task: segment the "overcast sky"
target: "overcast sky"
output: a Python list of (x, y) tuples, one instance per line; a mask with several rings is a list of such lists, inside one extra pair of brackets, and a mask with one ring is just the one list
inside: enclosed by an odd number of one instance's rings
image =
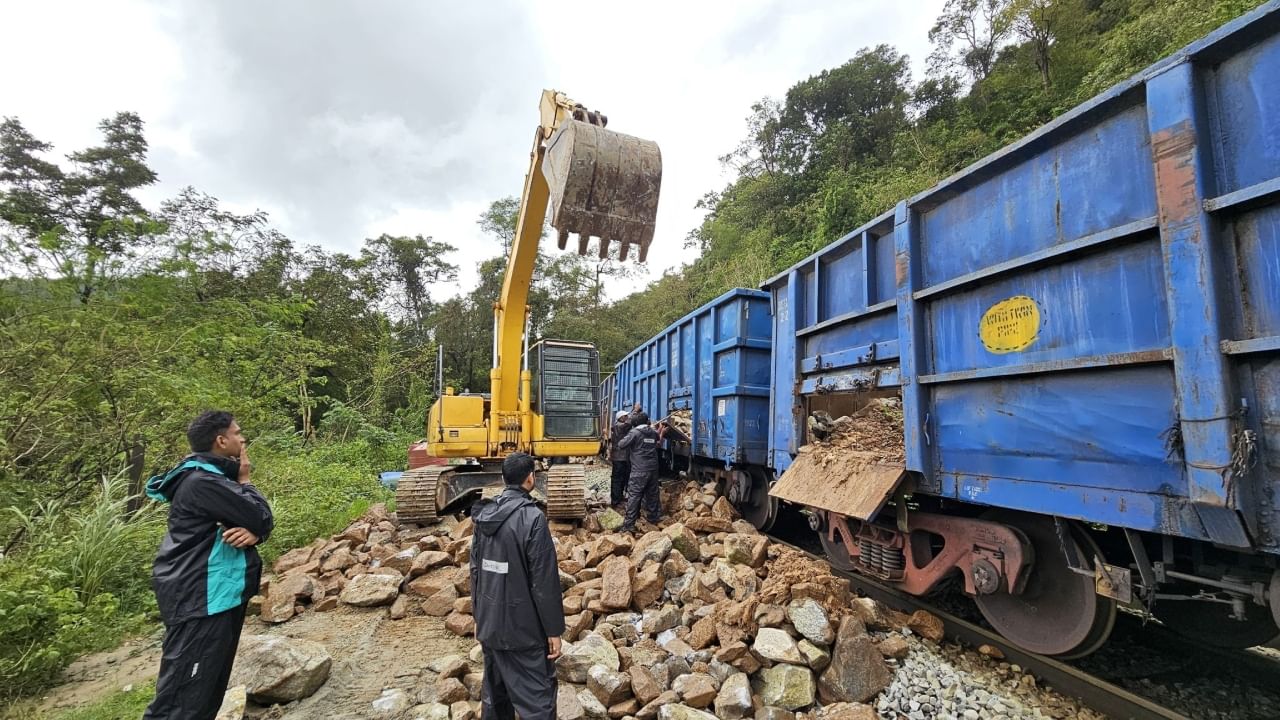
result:
[[(475, 220), (493, 199), (520, 193), (542, 88), (552, 87), (609, 116), (611, 129), (654, 140), (662, 147), (664, 171), (656, 238), (649, 254), (649, 277), (691, 258), (683, 238), (700, 221), (697, 199), (731, 180), (717, 160), (742, 138), (751, 103), (765, 96), (781, 97), (793, 83), (851, 58), (860, 48), (886, 42), (909, 54), (918, 74), (928, 50), (927, 34), (944, 0), (760, 0), (618, 3), (571, 0), (462, 2), (291, 0), (186, 0), (179, 2), (35, 0), (0, 4), (0, 116), (17, 116), (39, 138), (54, 143), (60, 155), (98, 141), (96, 122), (124, 109), (142, 115), (160, 183), (144, 197), (152, 206), (190, 184), (240, 211), (262, 209), (293, 240), (350, 252), (380, 233), (429, 235), (459, 247), (460, 283), (436, 289), (437, 299), (474, 284), (476, 263), (501, 252), (499, 244), (479, 233)], [(615, 297), (635, 288), (614, 288)]]

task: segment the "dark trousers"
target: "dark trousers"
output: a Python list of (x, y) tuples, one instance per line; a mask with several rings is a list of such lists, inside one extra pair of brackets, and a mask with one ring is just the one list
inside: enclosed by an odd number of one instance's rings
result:
[(516, 712), (524, 720), (555, 720), (558, 687), (554, 662), (547, 659), (547, 647), (540, 647), (529, 650), (507, 651), (483, 649), (484, 667), (482, 695), (482, 720), (513, 720)]
[(661, 510), (659, 496), (659, 482), (657, 470), (650, 473), (639, 475), (632, 474), (629, 479), (627, 489), (627, 505), (623, 525), (629, 528), (634, 526), (639, 517), (642, 502), (649, 522), (657, 524), (661, 516)]
[(197, 618), (167, 626), (163, 640), (161, 661), (154, 699), (144, 714), (143, 720), (210, 720), (215, 717), (221, 705), (231, 673), (244, 620), (245, 606), (241, 606), (210, 616)]
[(622, 503), (626, 498), (626, 488), (630, 472), (630, 463), (623, 461), (613, 461), (612, 465), (611, 482), (611, 505), (616, 505)]

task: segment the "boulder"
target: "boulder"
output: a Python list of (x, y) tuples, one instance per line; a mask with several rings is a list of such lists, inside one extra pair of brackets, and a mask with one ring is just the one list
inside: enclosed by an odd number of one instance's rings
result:
[(410, 581), (405, 586), (405, 591), (413, 595), (424, 598), (428, 598), (446, 587), (457, 587), (457, 574), (460, 569), (449, 566), (432, 568), (425, 574)]
[(621, 720), (629, 716), (634, 716), (639, 710), (641, 706), (639, 702), (634, 698), (632, 698), (616, 705), (609, 707), (607, 712), (610, 720)]
[(474, 636), (476, 628), (474, 617), (470, 615), (453, 612), (446, 619), (444, 624), (446, 629), (458, 636)]
[(682, 700), (688, 705), (695, 708), (706, 708), (716, 699), (717, 689), (713, 679), (710, 675), (696, 672), (677, 677), (672, 684), (672, 689), (679, 694)]
[(583, 632), (591, 627), (595, 617), (591, 611), (584, 611), (575, 615), (566, 617), (566, 629), (561, 638), (566, 642), (571, 642), (576, 641)]
[(413, 566), (414, 561), (417, 555), (421, 552), (415, 544), (406, 549), (397, 552), (382, 560), (381, 567), (385, 567), (394, 569), (402, 575), (408, 575)]
[(835, 633), (828, 619), (825, 609), (816, 601), (810, 598), (794, 601), (787, 607), (787, 615), (795, 629), (805, 638), (813, 643), (821, 645), (829, 645), (834, 638)]
[(475, 720), (478, 716), (476, 709), (470, 701), (459, 701), (454, 703), (450, 707), (450, 720)]
[(717, 622), (714, 616), (709, 615), (693, 623), (686, 641), (693, 650), (703, 650), (715, 642), (717, 638), (717, 632), (716, 628)]
[(873, 706), (859, 703), (836, 703), (824, 707), (822, 713), (823, 720), (878, 720), (879, 716)]
[(631, 667), (628, 672), (630, 679), (632, 691), (638, 701), (643, 704), (651, 702), (661, 694), (663, 689), (659, 684), (650, 669), (644, 665), (636, 664)]
[(732, 531), (732, 522), (726, 519), (709, 516), (702, 516), (688, 519), (685, 524), (690, 530), (703, 533), (726, 533)]
[(436, 683), (436, 698), (438, 702), (449, 705), (459, 701), (469, 699), (469, 693), (460, 679), (456, 677), (440, 677)]
[(260, 617), (264, 622), (275, 623), (283, 622), (293, 617), (297, 600), (305, 598), (311, 600), (317, 593), (317, 583), (311, 576), (298, 573), (279, 578), (272, 583), (260, 609)]
[(338, 598), (345, 604), (361, 607), (369, 607), (389, 604), (394, 601), (398, 594), (401, 580), (399, 576), (376, 574), (363, 574), (355, 577), (348, 581)]
[(673, 691), (668, 691), (663, 692), (653, 700), (645, 705), (637, 712), (636, 716), (637, 720), (653, 720), (658, 717), (659, 711), (661, 708), (678, 703), (678, 694)]
[(888, 687), (891, 677), (882, 656), (866, 633), (861, 621), (850, 615), (841, 623), (832, 652), (830, 665), (818, 679), (818, 694), (824, 703), (847, 702), (866, 702)]
[(560, 684), (557, 691), (556, 708), (557, 720), (585, 720), (586, 714), (578, 698), (578, 689), (568, 684)]
[(727, 720), (740, 720), (753, 713), (752, 693), (748, 676), (744, 673), (739, 672), (731, 675), (723, 681), (714, 702), (715, 717)]
[(680, 609), (673, 605), (665, 605), (661, 608), (645, 610), (642, 617), (641, 629), (646, 634), (655, 635), (669, 629), (674, 628), (680, 624)]
[(760, 671), (758, 684), (761, 700), (764, 704), (783, 708), (789, 710), (797, 710), (813, 703), (815, 690), (812, 672), (808, 668), (789, 664), (780, 664)]
[(715, 716), (711, 714), (686, 705), (676, 704), (668, 704), (660, 707), (657, 716), (658, 720), (716, 720)]
[(427, 598), (422, 604), (423, 611), (428, 615), (436, 617), (444, 617), (454, 610), (454, 604), (459, 598), (456, 588), (451, 584), (445, 586)]
[(389, 613), (390, 620), (399, 620), (408, 616), (411, 612), (410, 597), (403, 595), (397, 597), (391, 606)]
[(239, 685), (230, 688), (224, 693), (224, 697), (214, 720), (242, 720), (247, 702), (247, 695), (246, 686)]
[(650, 563), (634, 575), (632, 586), (632, 604), (635, 609), (642, 610), (655, 604), (661, 597), (664, 587), (665, 578), (660, 564)]
[(450, 654), (430, 660), (425, 666), (430, 670), (438, 674), (440, 678), (462, 678), (468, 671), (468, 659), (460, 654)]
[(608, 709), (597, 697), (587, 690), (581, 690), (577, 692), (577, 699), (583, 710), (587, 720), (607, 720), (608, 716)]
[(265, 635), (250, 635), (241, 639), (230, 685), (244, 685), (249, 698), (262, 704), (287, 703), (310, 696), (328, 679), (332, 661), (330, 655), (323, 645), (312, 641)]
[(873, 599), (863, 597), (851, 599), (851, 606), (855, 613), (866, 628), (884, 631), (897, 629), (901, 624), (896, 620), (894, 611)]
[(663, 532), (671, 539), (673, 548), (691, 563), (700, 561), (700, 551), (697, 536), (689, 527), (681, 523), (674, 523), (666, 528)]
[(622, 526), (624, 519), (621, 515), (612, 509), (606, 509), (604, 512), (598, 513), (596, 517), (602, 528), (610, 532), (615, 532)]
[(274, 571), (278, 575), (282, 575), (311, 561), (312, 557), (321, 545), (313, 544), (304, 547), (292, 549), (278, 557), (272, 566)]
[(752, 650), (762, 657), (774, 662), (801, 665), (805, 662), (796, 645), (795, 641), (783, 630), (776, 628), (759, 628)]
[[(884, 657), (902, 660), (908, 655), (910, 648), (908, 641), (901, 635), (897, 633), (892, 633), (878, 643), (877, 648)], [(980, 653), (983, 648), (979, 648)]]
[(766, 706), (759, 709), (755, 715), (755, 720), (795, 720), (796, 716), (794, 712), (777, 707), (770, 706)]
[(630, 536), (621, 534), (609, 534), (598, 538), (589, 551), (585, 563), (585, 567), (594, 567), (601, 563), (604, 559), (616, 555), (629, 555), (632, 550), (634, 542)]
[(712, 507), (712, 516), (714, 517), (732, 522), (740, 517), (739, 513), (729, 501), (726, 497), (721, 496), (715, 502)]
[(321, 572), (342, 571), (354, 565), (356, 561), (352, 552), (348, 547), (344, 546), (337, 549), (321, 562), (320, 568)]
[(441, 567), (453, 563), (452, 557), (448, 552), (431, 550), (418, 553), (413, 559), (407, 574), (411, 577), (418, 577), (437, 567)]
[(906, 624), (910, 630), (925, 639), (938, 644), (945, 638), (945, 627), (939, 618), (923, 610), (917, 610), (911, 615)]
[(411, 699), (403, 689), (396, 688), (384, 689), (380, 696), (370, 703), (372, 710), (372, 718), (394, 718), (399, 716), (409, 709), (412, 703)]
[(603, 584), (600, 601), (604, 608), (614, 610), (624, 609), (630, 607), (632, 600), (632, 590), (634, 569), (629, 558), (621, 556), (611, 556), (601, 564)]
[(801, 654), (804, 658), (807, 665), (816, 672), (820, 672), (830, 665), (830, 653), (821, 647), (812, 643), (807, 639), (803, 639), (797, 643), (797, 647)]
[(764, 536), (756, 534), (752, 535), (737, 533), (729, 533), (724, 540), (724, 557), (730, 562), (749, 566), (753, 568), (760, 568), (767, 559), (767, 551), (768, 541)]
[(631, 552), (631, 559), (636, 568), (643, 568), (646, 563), (651, 562), (661, 564), (671, 552), (673, 546), (671, 537), (659, 531), (653, 531), (642, 536), (635, 544)]
[(597, 664), (590, 667), (587, 673), (587, 689), (605, 706), (611, 706), (621, 702), (631, 695), (631, 679), (628, 674), (618, 671), (609, 669), (605, 666)]
[(574, 683), (587, 683), (589, 669), (596, 664), (603, 665), (607, 670), (616, 671), (620, 668), (620, 660), (616, 647), (608, 640), (597, 633), (591, 633), (577, 642), (563, 644), (561, 657), (556, 661), (557, 675), (562, 681)]

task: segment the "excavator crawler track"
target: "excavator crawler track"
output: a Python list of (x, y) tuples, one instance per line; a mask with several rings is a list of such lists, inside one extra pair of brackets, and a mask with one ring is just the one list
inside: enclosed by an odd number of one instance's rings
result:
[(396, 491), (396, 516), (401, 523), (417, 523), (421, 524), (434, 523), (439, 519), (437, 513), (437, 493), (440, 474), (450, 469), (448, 466), (435, 465), (416, 468), (404, 472), (399, 481)]
[(586, 471), (585, 466), (579, 464), (553, 465), (547, 472), (547, 516), (552, 519), (567, 520), (581, 520), (586, 515)]

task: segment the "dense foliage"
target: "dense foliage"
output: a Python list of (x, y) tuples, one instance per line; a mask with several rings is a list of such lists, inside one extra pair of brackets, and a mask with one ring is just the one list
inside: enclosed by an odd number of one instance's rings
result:
[[(0, 123), (0, 507), (0, 686), (0, 701), (45, 687), (74, 654), (110, 645), (154, 611), (146, 571), (163, 525), (163, 512), (137, 499), (142, 481), (182, 456), (184, 424), (201, 408), (233, 409), (250, 434), (260, 481), (275, 503), (279, 528), (264, 550), (269, 557), (337, 527), (384, 494), (375, 471), (403, 465), (405, 443), (419, 433), (424, 411), (435, 394), (435, 351), (443, 347), (446, 385), (487, 391), (494, 303), (502, 281), (502, 256), (482, 263), (478, 287), (444, 301), (432, 300), (430, 285), (456, 277), (448, 243), (425, 235), (367, 238), (358, 254), (335, 253), (296, 243), (272, 227), (266, 215), (229, 213), (216, 199), (190, 188), (156, 208), (145, 207), (136, 193), (158, 179), (148, 165), (143, 119), (123, 112), (100, 123), (102, 142), (59, 158), (14, 117)], [(530, 301), (536, 335), (595, 341), (605, 368), (666, 324), (732, 286), (750, 287), (888, 209), (1257, 4), (1261, 0), (949, 0), (929, 34), (933, 47), (925, 78), (913, 78), (908, 58), (890, 46), (871, 47), (792, 86), (783, 98), (763, 98), (749, 109), (747, 136), (721, 159), (737, 178), (700, 200), (706, 219), (687, 236), (700, 257), (626, 298), (609, 303), (605, 289), (636, 269), (553, 251), (542, 257)], [(477, 221), (483, 230), (510, 245), (518, 201), (497, 200)]]

